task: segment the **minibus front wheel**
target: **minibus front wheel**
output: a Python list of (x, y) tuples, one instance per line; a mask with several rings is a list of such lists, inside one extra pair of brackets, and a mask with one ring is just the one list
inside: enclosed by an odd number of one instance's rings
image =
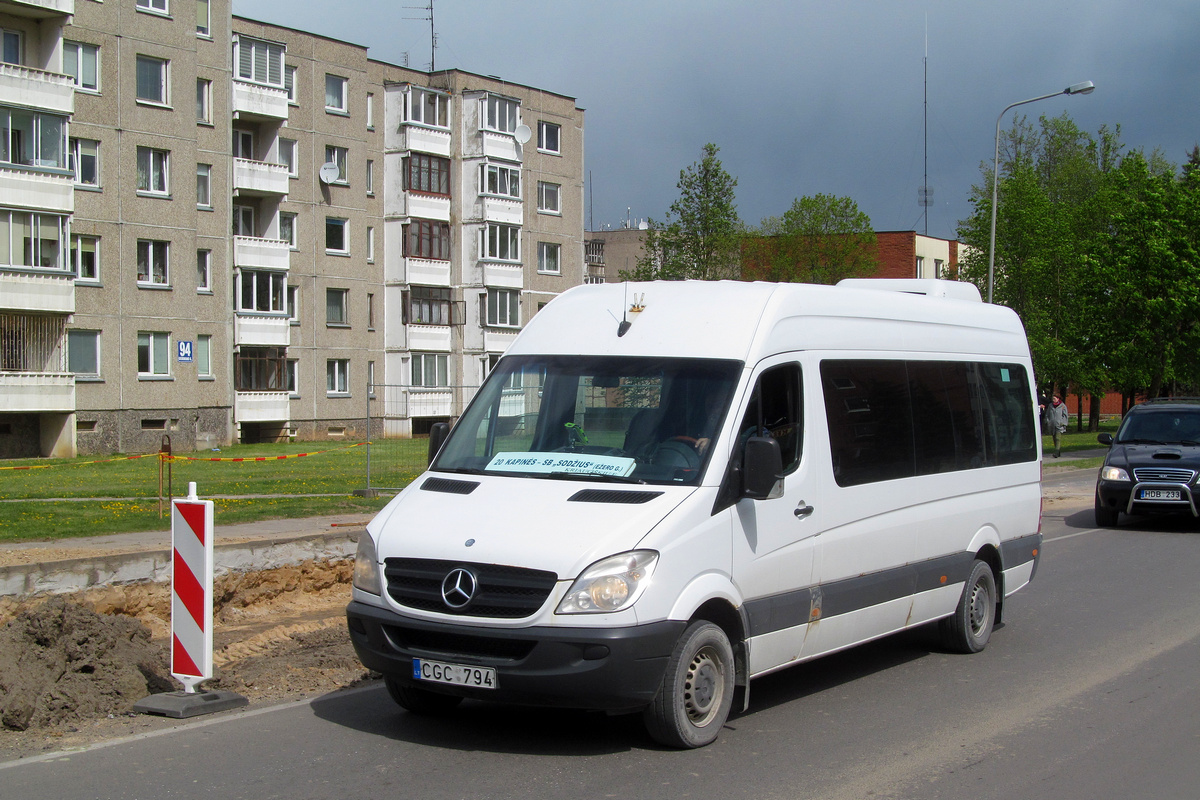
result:
[(995, 577), (991, 567), (986, 561), (975, 559), (958, 604), (953, 615), (941, 621), (940, 628), (944, 646), (951, 651), (970, 654), (980, 652), (986, 647), (996, 620), (998, 598)]
[(686, 749), (702, 747), (715, 740), (729, 715), (734, 694), (735, 666), (733, 651), (727, 635), (719, 626), (704, 620), (698, 620), (690, 625), (679, 639), (669, 659), (663, 681), (653, 701), (643, 714), (644, 723), (652, 738), (667, 746)]

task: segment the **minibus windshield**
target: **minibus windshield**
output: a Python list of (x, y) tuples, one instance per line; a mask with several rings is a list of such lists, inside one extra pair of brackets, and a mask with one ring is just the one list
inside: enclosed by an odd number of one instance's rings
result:
[(432, 466), (432, 470), (543, 478), (645, 483), (696, 484), (711, 456), (716, 435), (727, 412), (743, 364), (733, 360), (592, 356), (509, 356), (501, 359), (455, 428)]

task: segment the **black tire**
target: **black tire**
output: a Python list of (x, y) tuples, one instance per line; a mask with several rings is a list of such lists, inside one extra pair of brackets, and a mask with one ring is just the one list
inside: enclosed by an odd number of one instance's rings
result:
[(732, 647), (724, 631), (716, 625), (702, 620), (691, 624), (679, 639), (669, 659), (663, 681), (652, 703), (642, 714), (645, 727), (653, 739), (666, 746), (687, 749), (702, 747), (714, 741), (728, 718), (734, 694), (735, 665)]
[(940, 622), (940, 630), (944, 646), (954, 652), (971, 654), (980, 652), (986, 647), (995, 623), (998, 600), (996, 581), (991, 568), (986, 562), (976, 559), (974, 563), (954, 614)]
[(1119, 511), (1108, 507), (1104, 506), (1098, 493), (1095, 495), (1095, 523), (1097, 527), (1116, 527), (1118, 523)]
[(390, 675), (385, 675), (384, 679), (387, 690), (392, 699), (401, 707), (412, 713), (422, 715), (435, 715), (447, 713), (459, 705), (463, 698), (458, 696), (443, 694), (414, 687), (400, 682)]

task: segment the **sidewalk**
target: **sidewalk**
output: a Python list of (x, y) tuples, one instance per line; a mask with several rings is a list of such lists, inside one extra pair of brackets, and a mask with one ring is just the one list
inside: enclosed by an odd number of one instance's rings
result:
[[(167, 530), (108, 535), (62, 540), (0, 544), (0, 597), (47, 592), (61, 593), (114, 584), (169, 580), (171, 572), (171, 535), (168, 522)], [(359, 534), (370, 519), (365, 515), (340, 515), (308, 518), (275, 520), (223, 526), (216, 523), (214, 533), (214, 572), (218, 575), (231, 570), (243, 571), (293, 565), (311, 559), (353, 557)]]

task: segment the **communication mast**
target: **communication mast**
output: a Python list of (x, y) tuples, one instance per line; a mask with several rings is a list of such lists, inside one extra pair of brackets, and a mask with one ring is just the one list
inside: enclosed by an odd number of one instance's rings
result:
[(427, 16), (413, 17), (405, 17), (405, 19), (415, 20), (428, 21), (430, 26), (431, 48), (431, 58), (429, 64), (429, 70), (431, 73), (436, 71), (436, 57), (437, 37), (434, 26), (434, 0), (429, 0), (428, 6), (405, 6), (406, 9), (426, 12)]

